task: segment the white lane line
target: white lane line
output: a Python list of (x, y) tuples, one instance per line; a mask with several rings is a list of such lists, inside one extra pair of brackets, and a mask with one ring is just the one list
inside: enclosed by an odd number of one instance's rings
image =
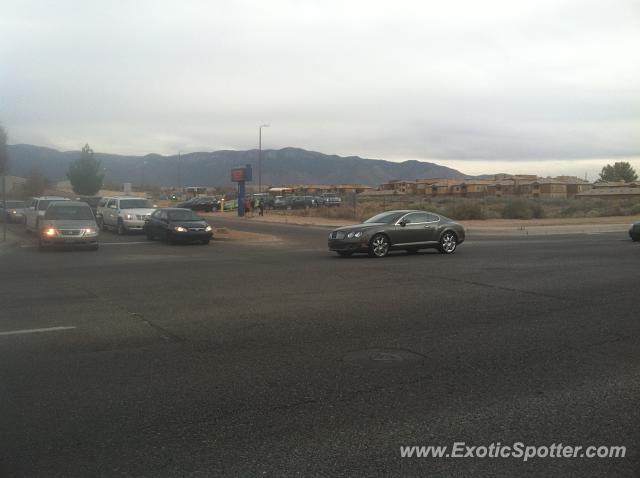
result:
[(60, 326), (58, 327), (43, 328), (33, 329), (28, 329), (0, 332), (0, 336), (16, 335), (23, 334), (39, 333), (57, 331), (75, 329), (77, 328), (74, 326)]
[(129, 245), (148, 244), (153, 244), (153, 242), (147, 241), (131, 241), (129, 242), (99, 242), (100, 247), (101, 246), (108, 245)]

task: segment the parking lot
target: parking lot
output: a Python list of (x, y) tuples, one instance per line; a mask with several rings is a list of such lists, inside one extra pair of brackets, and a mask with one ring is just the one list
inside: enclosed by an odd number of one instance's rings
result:
[[(327, 228), (210, 218), (213, 226), (276, 236), (279, 241), (215, 240), (209, 245), (169, 245), (136, 235), (100, 234), (100, 251), (40, 251), (19, 225), (10, 225), (13, 243), (0, 248), (0, 477), (100, 476), (501, 476), (640, 476), (640, 323), (637, 304), (640, 246), (621, 233), (557, 235), (525, 237), (470, 236), (454, 255), (395, 253), (384, 259), (340, 258), (326, 251)], [(628, 451), (625, 459), (536, 459), (526, 463), (513, 459), (400, 459), (399, 446), (510, 443), (518, 441), (531, 444), (624, 445)]]

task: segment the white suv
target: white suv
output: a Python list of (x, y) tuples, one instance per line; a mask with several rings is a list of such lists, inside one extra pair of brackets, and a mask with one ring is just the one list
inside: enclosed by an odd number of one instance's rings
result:
[(96, 217), (99, 227), (103, 230), (110, 228), (114, 229), (121, 235), (129, 231), (142, 231), (145, 221), (155, 209), (147, 199), (139, 197), (103, 197), (98, 205)]
[(40, 224), (44, 216), (47, 208), (52, 201), (67, 201), (70, 199), (57, 196), (44, 196), (42, 197), (36, 197), (31, 199), (24, 208), (25, 223), (24, 221), (25, 227), (28, 231), (39, 232)]

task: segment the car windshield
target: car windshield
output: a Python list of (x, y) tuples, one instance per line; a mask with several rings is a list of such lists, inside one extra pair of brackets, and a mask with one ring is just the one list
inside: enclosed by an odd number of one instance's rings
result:
[(46, 210), (45, 219), (54, 220), (90, 220), (94, 218), (93, 213), (88, 205), (55, 205)]
[(174, 210), (172, 211), (168, 211), (168, 216), (171, 221), (201, 221), (202, 219), (196, 214), (191, 211), (187, 210)]
[(39, 211), (43, 211), (47, 209), (52, 200), (42, 200), (38, 202), (38, 209)]
[(363, 222), (366, 223), (381, 223), (386, 224), (395, 223), (399, 219), (406, 213), (402, 212), (386, 212), (374, 216)]
[(125, 209), (146, 208), (152, 208), (151, 204), (148, 200), (144, 199), (126, 199), (120, 201), (120, 209)]

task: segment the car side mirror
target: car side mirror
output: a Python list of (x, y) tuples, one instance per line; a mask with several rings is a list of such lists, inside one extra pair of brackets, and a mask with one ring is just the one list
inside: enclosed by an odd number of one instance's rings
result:
[(405, 227), (407, 223), (405, 220), (403, 220), (399, 222), (399, 224), (401, 227)]

